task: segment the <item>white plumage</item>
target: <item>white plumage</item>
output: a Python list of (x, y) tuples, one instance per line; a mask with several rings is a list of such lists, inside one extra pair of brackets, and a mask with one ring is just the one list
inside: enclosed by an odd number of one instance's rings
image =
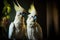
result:
[[(28, 39), (31, 40), (37, 40), (37, 38), (35, 36), (39, 34), (38, 33), (41, 33), (38, 35), (42, 37), (41, 34), (42, 36), (42, 29), (40, 25), (36, 22), (36, 19), (37, 21), (35, 14), (36, 16), (36, 11), (34, 5), (32, 3), (30, 10), (29, 8), (29, 12), (30, 14), (28, 16), (27, 21), (26, 19), (27, 27), (27, 31)], [(38, 34), (35, 35), (36, 32)], [(35, 20), (35, 21), (34, 21), (34, 20)], [(38, 37), (38, 36), (37, 36), (37, 37)]]
[(13, 32), (14, 23), (12, 22), (9, 27), (8, 39), (9, 38), (10, 40)]
[[(9, 27), (9, 31), (8, 36), (10, 40), (11, 38), (13, 35), (12, 36), (14, 25), (16, 29), (16, 34), (20, 31), (19, 27), (21, 26), (22, 21), (21, 20), (23, 19), (21, 14), (19, 13), (23, 13), (24, 9), (20, 6), (18, 6), (15, 4), (14, 3), (14, 7), (16, 11), (16, 15), (14, 21), (12, 22), (11, 23)], [(19, 9), (16, 9), (17, 8)], [(23, 26), (22, 25), (22, 27), (23, 27)]]

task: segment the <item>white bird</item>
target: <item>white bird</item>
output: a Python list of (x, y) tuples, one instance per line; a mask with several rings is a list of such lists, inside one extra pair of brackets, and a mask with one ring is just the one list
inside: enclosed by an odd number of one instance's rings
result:
[(36, 11), (34, 5), (32, 4), (30, 9), (27, 11), (31, 14), (28, 15), (27, 21), (26, 19), (27, 27), (27, 35), (29, 40), (37, 40), (36, 35), (38, 34), (35, 33), (41, 33), (39, 34), (38, 35), (42, 37), (42, 28), (41, 27), (36, 21), (37, 16), (36, 15)]
[[(18, 35), (18, 32), (20, 32), (22, 29), (23, 28), (24, 31), (25, 24), (24, 24), (24, 18), (22, 14), (23, 14), (24, 9), (18, 4), (18, 2), (17, 2), (18, 6), (14, 3), (14, 7), (16, 11), (16, 15), (15, 18), (13, 22), (11, 22), (10, 26), (9, 26), (9, 33), (8, 33), (8, 38), (11, 39), (13, 35), (15, 36)], [(13, 34), (13, 31), (14, 29), (13, 29), (15, 27), (16, 29), (15, 30), (16, 33), (15, 33), (16, 35)], [(19, 35), (24, 34), (24, 33), (21, 33)], [(22, 25), (22, 27), (20, 27)], [(24, 27), (23, 26), (24, 26)], [(20, 27), (20, 28), (19, 27)]]

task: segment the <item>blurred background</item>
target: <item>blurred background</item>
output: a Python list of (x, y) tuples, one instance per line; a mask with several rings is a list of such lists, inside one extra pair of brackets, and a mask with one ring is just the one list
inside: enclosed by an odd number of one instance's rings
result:
[[(20, 5), (21, 3), (21, 6), (27, 10), (29, 9), (31, 3), (34, 2), (34, 5), (36, 9), (37, 13), (37, 22), (41, 25), (43, 33), (43, 40), (46, 40), (49, 39), (47, 40), (51, 39), (58, 39), (59, 33), (59, 16), (58, 12), (59, 14), (58, 9), (57, 1), (50, 1), (36, 0), (24, 0), (26, 1), (22, 0), (23, 1), (20, 0), (19, 3)], [(13, 1), (16, 2), (13, 0), (1, 0), (0, 3), (0, 38), (3, 39), (3, 38), (8, 39), (8, 29), (10, 28), (8, 28), (10, 24), (14, 19), (15, 15), (14, 4), (13, 6)], [(53, 38), (53, 37), (54, 37), (55, 38)]]
[(48, 1), (47, 4), (47, 15), (46, 13), (47, 17), (47, 38), (51, 39), (49, 40), (54, 39), (58, 39), (59, 37), (59, 16), (58, 5), (58, 1)]

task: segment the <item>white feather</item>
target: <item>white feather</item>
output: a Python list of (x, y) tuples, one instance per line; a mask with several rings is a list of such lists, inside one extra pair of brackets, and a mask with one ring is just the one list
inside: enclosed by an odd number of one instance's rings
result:
[(12, 22), (9, 27), (9, 29), (8, 38), (11, 39), (12, 33), (13, 31), (14, 23)]

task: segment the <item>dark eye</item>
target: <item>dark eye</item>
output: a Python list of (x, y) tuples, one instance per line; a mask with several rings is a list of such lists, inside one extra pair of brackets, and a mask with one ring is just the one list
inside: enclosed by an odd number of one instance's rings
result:
[(33, 17), (32, 15), (31, 17)]
[(21, 14), (21, 13), (20, 12), (20, 14)]

